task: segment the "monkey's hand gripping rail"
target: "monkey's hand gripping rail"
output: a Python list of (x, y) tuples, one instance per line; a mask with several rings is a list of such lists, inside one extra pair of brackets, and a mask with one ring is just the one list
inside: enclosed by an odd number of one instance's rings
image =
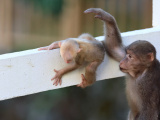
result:
[[(81, 74), (84, 73), (84, 68), (81, 68), (67, 74), (62, 77), (62, 85), (60, 86), (53, 86), (53, 81), (51, 81), (51, 79), (55, 74), (53, 70), (53, 69), (57, 69), (58, 70), (62, 68), (67, 65), (61, 58), (59, 53), (59, 49), (52, 50), (48, 51), (39, 51), (36, 49), (32, 49), (34, 50), (30, 50), (0, 55), (0, 100), (2, 100), (26, 95), (40, 92), (54, 89), (61, 88), (78, 84), (81, 82)], [(160, 59), (160, 27), (154, 27), (156, 28), (152, 28), (134, 31), (130, 32), (122, 33), (122, 36), (124, 44), (127, 45), (131, 43), (136, 40), (147, 40), (149, 41), (156, 47), (157, 51), (157, 58)], [(115, 61), (111, 59), (106, 55), (105, 54), (105, 58), (102, 64), (98, 67), (97, 74), (97, 81), (112, 78), (124, 76), (124, 74), (123, 73), (119, 71), (118, 63)], [(103, 37), (98, 37), (96, 38), (101, 41), (105, 38)]]

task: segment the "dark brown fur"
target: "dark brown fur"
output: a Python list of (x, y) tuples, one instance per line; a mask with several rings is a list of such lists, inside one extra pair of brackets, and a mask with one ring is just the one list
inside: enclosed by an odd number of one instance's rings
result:
[[(103, 60), (105, 51), (102, 43), (96, 40), (89, 34), (86, 33), (81, 35), (77, 38), (70, 38), (65, 40), (52, 43), (50, 46), (45, 47), (38, 49), (41, 50), (60, 48), (61, 53), (62, 55), (60, 56), (65, 57), (70, 51), (71, 55), (71, 56), (74, 55), (74, 57), (71, 57), (73, 63), (64, 68), (60, 70), (54, 70), (56, 73), (56, 75), (51, 79), (55, 81), (54, 82), (53, 84), (57, 85), (62, 83), (61, 77), (65, 74), (73, 70), (78, 68), (83, 65), (85, 65), (85, 75), (81, 74), (82, 80), (82, 84), (81, 82), (78, 86), (83, 88), (88, 86), (94, 83), (96, 79), (96, 72), (97, 68)], [(64, 45), (63, 44), (63, 42), (70, 42), (65, 45), (68, 46), (69, 46), (68, 49), (63, 50), (60, 44)], [(75, 50), (71, 50), (71, 47), (75, 47), (74, 46), (78, 46), (79, 51), (77, 53)], [(64, 55), (62, 54), (65, 53)], [(71, 46), (72, 44), (73, 46)]]
[(154, 46), (150, 43), (146, 41), (142, 40), (137, 41), (133, 43), (126, 47), (123, 46), (121, 38), (120, 33), (115, 20), (113, 16), (99, 8), (91, 8), (87, 10), (86, 9), (85, 13), (95, 13), (96, 15), (95, 17), (100, 19), (104, 21), (105, 27), (104, 26), (105, 32), (105, 41), (103, 41), (104, 44), (107, 52), (110, 56), (119, 62), (120, 62), (120, 67), (121, 71), (127, 73), (126, 80), (126, 93), (130, 109), (128, 120), (160, 120), (160, 64), (158, 60), (156, 58), (156, 51)]

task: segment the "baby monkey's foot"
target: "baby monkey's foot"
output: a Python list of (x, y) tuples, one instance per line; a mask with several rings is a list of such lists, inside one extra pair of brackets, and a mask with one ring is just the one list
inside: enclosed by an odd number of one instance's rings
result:
[(81, 73), (82, 82), (76, 86), (79, 87), (83, 88), (87, 87), (87, 81), (84, 75), (82, 74)]

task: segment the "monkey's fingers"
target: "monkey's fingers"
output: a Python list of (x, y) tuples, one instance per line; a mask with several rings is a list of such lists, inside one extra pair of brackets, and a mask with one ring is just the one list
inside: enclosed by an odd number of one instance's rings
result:
[(55, 78), (53, 85), (57, 86), (58, 84), (61, 85), (62, 83), (62, 82), (61, 78)]
[(45, 47), (38, 48), (38, 51), (44, 50), (48, 50), (48, 47), (49, 46)]
[(86, 86), (85, 87), (86, 81), (86, 80), (83, 74), (81, 74), (82, 82), (76, 86), (78, 87), (85, 88)]
[(95, 15), (95, 18), (99, 18), (99, 19), (103, 20), (102, 16), (100, 15)]
[(52, 81), (57, 78), (56, 74), (51, 80)]
[(78, 84), (77, 83), (77, 87), (80, 87), (82, 83)]
[(62, 85), (62, 81), (63, 80), (59, 79), (60, 87)]
[(55, 85), (57, 81), (57, 79), (55, 79), (53, 83), (53, 85)]
[(76, 86), (79, 87), (83, 88), (83, 84), (81, 83)]
[(48, 48), (48, 50), (50, 50), (54, 49), (54, 44), (51, 44)]
[(105, 20), (105, 18), (103, 14), (104, 12), (105, 11), (100, 8), (90, 8), (85, 11), (83, 12), (87, 14), (90, 13), (94, 13), (95, 15), (96, 13), (95, 18), (98, 18), (102, 20)]
[(58, 83), (61, 87), (62, 82), (63, 81), (59, 78), (56, 85), (57, 87)]
[(86, 10), (83, 12), (87, 14), (89, 13), (92, 13), (99, 14), (99, 11), (102, 9), (98, 8), (90, 8)]
[(77, 86), (78, 87), (85, 88), (86, 86), (82, 83)]
[(58, 73), (58, 70), (54, 69), (54, 72)]
[(59, 79), (58, 78), (55, 85), (56, 87), (59, 83)]
[(54, 81), (53, 85), (57, 86), (58, 84), (59, 79), (57, 77)]
[(84, 75), (82, 74), (81, 73), (82, 83), (87, 81)]

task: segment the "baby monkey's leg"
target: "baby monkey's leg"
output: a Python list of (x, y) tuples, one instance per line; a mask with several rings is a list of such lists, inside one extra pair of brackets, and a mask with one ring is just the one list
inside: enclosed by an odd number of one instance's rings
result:
[(95, 62), (91, 62), (87, 67), (86, 65), (85, 72), (85, 77), (83, 74), (81, 75), (82, 79), (82, 82), (77, 86), (80, 87), (84, 88), (92, 84), (96, 81), (96, 70), (99, 65), (101, 62), (93, 61)]

